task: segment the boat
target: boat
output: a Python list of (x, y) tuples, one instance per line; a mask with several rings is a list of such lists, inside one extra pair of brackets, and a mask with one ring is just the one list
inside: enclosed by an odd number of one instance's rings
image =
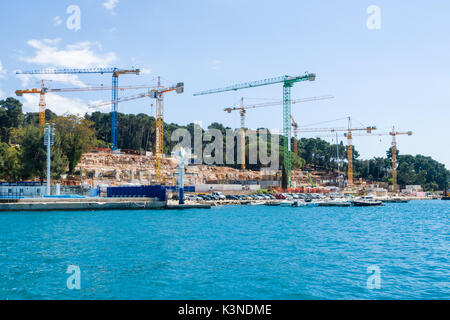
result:
[(376, 200), (371, 196), (364, 196), (366, 197), (362, 197), (359, 199), (351, 201), (351, 204), (354, 206), (362, 207), (373, 206), (382, 206), (384, 202)]
[(280, 206), (280, 203), (278, 202), (267, 202), (263, 204), (266, 206)]
[(285, 207), (298, 207), (300, 206), (299, 201), (284, 201), (280, 203), (280, 206)]
[(251, 202), (246, 205), (255, 206), (263, 205), (266, 203), (262, 202)]
[(308, 202), (306, 203), (305, 203), (301, 206), (308, 207), (317, 207), (319, 206), (319, 202)]
[(383, 199), (382, 202), (387, 203), (408, 203), (409, 201), (409, 200), (397, 198), (392, 198), (394, 199)]
[(351, 205), (351, 203), (347, 201), (335, 200), (330, 200), (332, 201), (327, 201), (319, 203), (318, 204), (319, 207), (350, 207)]

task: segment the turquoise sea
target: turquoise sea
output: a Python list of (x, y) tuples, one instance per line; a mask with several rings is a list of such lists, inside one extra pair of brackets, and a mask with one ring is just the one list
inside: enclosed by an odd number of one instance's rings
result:
[[(405, 204), (387, 204), (383, 207), (361, 208), (288, 208), (257, 206), (226, 206), (205, 210), (169, 211), (131, 211), (0, 213), (0, 299), (450, 299), (450, 265), (449, 260), (450, 238), (450, 202), (437, 201), (416, 201)], [(70, 290), (67, 285), (69, 264), (79, 267), (81, 289)], [(369, 289), (367, 280), (378, 267), (379, 289)]]

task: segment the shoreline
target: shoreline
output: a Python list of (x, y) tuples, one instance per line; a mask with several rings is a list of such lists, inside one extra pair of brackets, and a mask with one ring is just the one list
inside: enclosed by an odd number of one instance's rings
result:
[[(219, 200), (187, 201), (183, 205), (173, 200), (165, 201), (161, 201), (151, 198), (81, 198), (65, 199), (43, 198), (33, 198), (31, 199), (10, 199), (4, 202), (0, 203), (0, 212), (53, 211), (87, 211), (110, 210), (176, 210), (199, 209), (210, 209), (211, 207), (224, 206), (259, 205), (267, 205), (271, 204), (277, 206), (286, 200)], [(398, 199), (407, 201), (430, 200), (439, 200), (431, 198), (421, 198), (403, 197)], [(322, 203), (320, 200), (312, 203)]]

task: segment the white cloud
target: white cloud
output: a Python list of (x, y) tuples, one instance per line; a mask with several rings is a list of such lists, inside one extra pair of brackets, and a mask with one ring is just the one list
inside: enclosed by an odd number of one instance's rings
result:
[(211, 60), (210, 67), (211, 65), (211, 70), (216, 71), (220, 69), (221, 69), (222, 61), (218, 60), (213, 60), (212, 62)]
[[(87, 112), (90, 111), (86, 102), (85, 104), (81, 99), (77, 98), (70, 99), (53, 93), (46, 94), (46, 100), (47, 108), (59, 115), (62, 115), (68, 113), (72, 114), (83, 115)], [(25, 112), (38, 112), (39, 108), (39, 102), (40, 96), (35, 94), (29, 94), (23, 96), (23, 107)]]
[[(87, 41), (67, 45), (63, 48), (60, 48), (61, 39), (58, 38), (54, 39), (30, 40), (27, 43), (36, 50), (34, 57), (21, 57), (21, 60), (26, 62), (53, 68), (80, 68), (107, 67), (117, 60), (115, 53), (111, 52), (102, 55), (95, 52), (93, 48), (101, 49), (100, 44)], [(76, 86), (84, 87), (86, 85), (80, 80), (78, 76), (74, 74), (63, 74), (55, 75), (49, 74), (47, 75), (17, 75), (24, 87), (28, 86), (32, 84), (36, 85), (37, 81), (42, 79), (67, 83)]]
[(3, 67), (2, 61), (0, 59), (0, 78), (6, 78), (7, 70), (6, 71)]
[(93, 52), (92, 46), (99, 45), (88, 41), (71, 44), (62, 49), (58, 48), (58, 44), (60, 43), (60, 39), (46, 39), (42, 40), (29, 40), (27, 43), (32, 47), (36, 49), (35, 57), (30, 57), (20, 58), (24, 61), (30, 63), (57, 67), (72, 68), (108, 67), (117, 59), (115, 52), (110, 52), (104, 55), (100, 55)]
[(62, 24), (62, 21), (60, 17), (58, 16), (57, 16), (53, 18), (54, 26), (57, 26)]
[(109, 0), (105, 2), (104, 1), (103, 5), (107, 10), (112, 11), (113, 11), (115, 7), (116, 7), (119, 2), (119, 0)]

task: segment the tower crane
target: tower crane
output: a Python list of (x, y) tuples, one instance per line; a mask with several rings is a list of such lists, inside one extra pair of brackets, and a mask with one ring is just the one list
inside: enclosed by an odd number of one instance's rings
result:
[(294, 135), (294, 145), (293, 150), (294, 148), (294, 154), (298, 155), (298, 131), (299, 127), (297, 123), (291, 113), (291, 118)]
[(305, 75), (293, 76), (289, 76), (287, 75), (279, 77), (244, 83), (234, 85), (223, 88), (214, 89), (196, 93), (193, 96), (212, 94), (223, 92), (232, 91), (275, 84), (283, 83), (283, 135), (285, 136), (284, 147), (284, 169), (286, 173), (289, 187), (291, 184), (291, 170), (292, 166), (291, 157), (291, 147), (290, 143), (291, 137), (291, 124), (290, 120), (291, 110), (291, 89), (295, 83), (305, 81), (315, 81), (317, 75), (313, 73), (306, 73)]
[[(245, 122), (246, 114), (247, 110), (252, 109), (282, 105), (285, 101), (279, 101), (262, 103), (250, 105), (244, 105), (244, 98), (241, 98), (241, 105), (238, 107), (228, 107), (223, 110), (229, 113), (233, 111), (239, 111), (241, 120), (241, 146), (240, 144), (241, 152), (241, 169), (245, 170), (246, 166), (245, 159)], [(324, 96), (320, 96), (316, 97), (306, 98), (291, 100), (292, 104), (302, 103), (306, 102), (324, 100), (329, 99), (333, 99), (334, 97), (330, 95), (326, 95)], [(291, 114), (292, 121), (293, 119)], [(294, 144), (295, 147), (295, 141)]]
[(345, 136), (348, 141), (347, 156), (348, 163), (347, 178), (349, 186), (353, 186), (353, 131), (366, 131), (369, 135), (373, 131), (377, 129), (375, 126), (371, 126), (363, 128), (352, 128), (351, 117), (348, 117), (348, 129), (342, 128), (312, 128), (298, 129), (298, 132), (335, 132), (346, 131)]
[[(184, 92), (184, 83), (178, 83), (178, 84), (165, 88), (161, 87), (159, 83), (158, 89), (152, 89), (147, 92), (136, 95), (120, 98), (117, 101), (117, 103), (125, 102), (143, 98), (148, 97), (156, 100), (156, 133), (155, 154), (156, 158), (155, 163), (155, 180), (162, 183), (163, 181), (162, 173), (162, 169), (164, 149), (164, 94), (175, 90), (178, 95)], [(90, 106), (92, 108), (96, 108), (109, 105), (113, 102), (100, 102), (102, 103), (97, 103)]]
[[(112, 112), (111, 141), (113, 150), (117, 150), (117, 138), (118, 116), (118, 79), (120, 75), (129, 74), (133, 74), (140, 75), (140, 69), (130, 69), (108, 68), (91, 68), (87, 69), (47, 69), (43, 70), (23, 71), (19, 71), (15, 74), (41, 75), (40, 74), (105, 74), (112, 74)], [(41, 106), (40, 102), (40, 108), (45, 108), (45, 106)], [(41, 96), (41, 102), (43, 99), (42, 94)]]
[[(93, 87), (67, 88), (51, 88), (45, 86), (45, 80), (41, 80), (41, 89), (36, 88), (21, 90), (16, 90), (16, 95), (20, 97), (26, 94), (40, 94), (39, 107), (39, 127), (42, 128), (45, 126), (46, 118), (45, 120), (46, 100), (46, 94), (50, 93), (65, 92), (76, 92), (99, 91), (105, 91), (112, 90), (112, 87), (99, 86)], [(123, 90), (140, 89), (145, 89), (152, 88), (155, 86), (141, 85), (136, 86), (128, 86), (118, 87), (118, 90), (123, 91)]]
[[(405, 135), (412, 136), (413, 132), (412, 131), (400, 132), (395, 130), (395, 127), (393, 127), (392, 131), (388, 132), (382, 132), (373, 134), (371, 135), (382, 136), (392, 136), (391, 150), (392, 156), (392, 171), (393, 187), (393, 191), (396, 192), (398, 191), (397, 176), (397, 141), (396, 137), (399, 135)], [(365, 135), (363, 136), (367, 136), (369, 135)]]

